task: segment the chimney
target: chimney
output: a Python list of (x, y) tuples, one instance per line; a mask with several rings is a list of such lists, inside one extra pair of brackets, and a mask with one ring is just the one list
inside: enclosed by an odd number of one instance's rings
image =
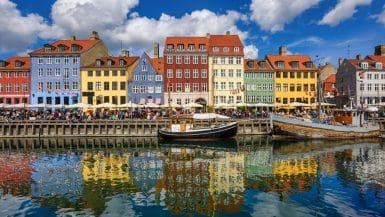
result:
[(339, 67), (341, 67), (343, 60), (340, 56), (340, 58), (338, 60)]
[(121, 52), (121, 56), (124, 57), (129, 57), (129, 50), (122, 50)]
[(226, 31), (226, 35), (230, 35), (230, 31)]
[(279, 49), (279, 55), (284, 56), (288, 55), (287, 54), (287, 46), (280, 46)]
[(70, 38), (70, 40), (76, 40), (76, 36), (75, 35), (71, 35)]
[(206, 33), (206, 37), (209, 38), (210, 37), (210, 33)]
[(154, 58), (159, 58), (159, 43), (155, 42), (154, 45), (154, 52), (153, 50), (154, 54)]
[(361, 58), (360, 54), (357, 54), (356, 57), (357, 60), (360, 60)]
[(100, 39), (98, 33), (99, 32), (93, 31), (90, 36), (89, 39), (92, 40), (99, 40)]
[(385, 56), (385, 45), (379, 45), (375, 47), (375, 51), (374, 55), (383, 56)]

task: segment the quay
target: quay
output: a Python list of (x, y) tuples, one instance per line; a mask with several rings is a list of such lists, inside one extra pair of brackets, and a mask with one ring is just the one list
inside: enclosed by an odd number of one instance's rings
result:
[[(165, 126), (170, 122), (166, 119), (153, 121), (145, 120), (97, 120), (78, 122), (72, 122), (53, 120), (18, 121), (0, 122), (0, 137), (5, 138), (34, 138), (57, 137), (139, 137), (158, 137), (158, 129), (159, 129)], [(270, 120), (267, 118), (263, 118), (259, 119), (237, 119), (238, 125), (238, 135), (265, 135), (270, 133)], [(209, 126), (210, 122), (199, 120), (194, 120), (194, 126), (201, 127)], [(231, 120), (220, 120), (219, 123), (225, 123)]]

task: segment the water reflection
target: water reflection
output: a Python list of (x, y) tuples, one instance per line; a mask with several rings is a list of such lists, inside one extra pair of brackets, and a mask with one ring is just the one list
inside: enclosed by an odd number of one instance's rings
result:
[(12, 216), (25, 215), (48, 216), (74, 215), (79, 216), (157, 216), (180, 215), (226, 216), (232, 214), (238, 216), (315, 216), (343, 216), (347, 215), (374, 216), (385, 213), (385, 146), (379, 141), (360, 140), (339, 142), (327, 141), (304, 141), (300, 142), (272, 141), (266, 137), (243, 137), (238, 139), (209, 143), (172, 143), (160, 141), (156, 138), (100, 138), (25, 140), (0, 140), (0, 216)]

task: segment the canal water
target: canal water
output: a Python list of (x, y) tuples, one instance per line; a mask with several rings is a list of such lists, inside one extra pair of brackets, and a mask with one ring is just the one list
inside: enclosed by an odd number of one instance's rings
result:
[(244, 137), (224, 141), (209, 143), (176, 143), (160, 141), (155, 138), (48, 139), (44, 140), (0, 140), (0, 216), (187, 216), (385, 216), (385, 145), (381, 140), (329, 141), (272, 141), (267, 137)]

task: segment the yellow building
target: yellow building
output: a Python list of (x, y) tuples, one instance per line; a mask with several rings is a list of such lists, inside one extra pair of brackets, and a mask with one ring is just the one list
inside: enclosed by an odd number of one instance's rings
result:
[(100, 104), (102, 103), (123, 104), (127, 103), (127, 90), (129, 78), (139, 58), (137, 57), (128, 57), (128, 51), (125, 51), (121, 57), (104, 57), (95, 60), (95, 62), (81, 69), (81, 79), (82, 103), (94, 105)]
[(287, 55), (287, 47), (283, 46), (279, 48), (279, 55), (267, 55), (266, 58), (269, 62), (273, 68), (275, 72), (275, 103), (278, 104), (288, 105), (294, 102), (299, 102), (308, 104), (315, 103), (317, 99), (317, 80), (318, 70), (313, 63), (311, 59), (308, 55)]
[(238, 35), (230, 35), (229, 32), (225, 35), (210, 35), (209, 40), (209, 105), (212, 106), (220, 104), (233, 104), (241, 102), (244, 102), (244, 75), (243, 68), (244, 58), (243, 45)]

